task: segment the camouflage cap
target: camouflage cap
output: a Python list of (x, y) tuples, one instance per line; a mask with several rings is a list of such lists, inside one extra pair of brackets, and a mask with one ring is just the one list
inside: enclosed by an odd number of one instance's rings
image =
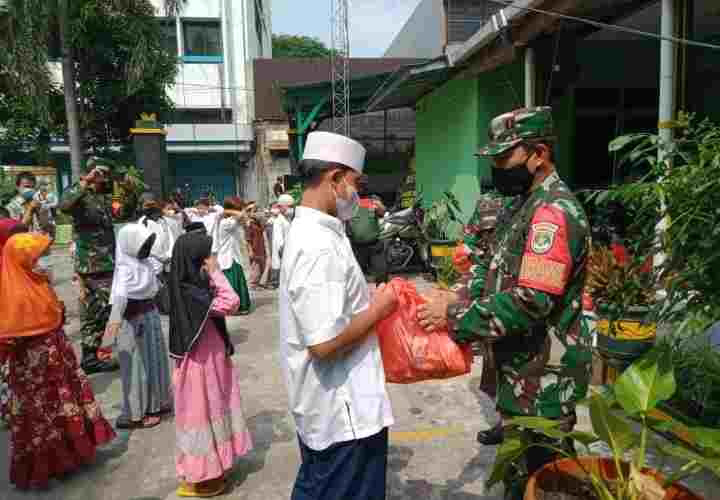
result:
[(536, 107), (532, 108), (523, 108), (499, 115), (491, 121), (489, 129), (490, 142), (478, 152), (476, 156), (494, 156), (502, 154), (525, 140), (554, 139), (554, 133), (551, 107)]

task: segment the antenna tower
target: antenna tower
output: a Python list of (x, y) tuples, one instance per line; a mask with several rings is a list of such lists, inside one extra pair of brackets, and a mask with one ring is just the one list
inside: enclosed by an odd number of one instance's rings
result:
[(349, 101), (350, 90), (349, 55), (350, 50), (349, 31), (348, 0), (331, 0), (331, 69), (332, 91), (332, 127), (334, 132), (348, 137), (350, 133), (350, 105)]

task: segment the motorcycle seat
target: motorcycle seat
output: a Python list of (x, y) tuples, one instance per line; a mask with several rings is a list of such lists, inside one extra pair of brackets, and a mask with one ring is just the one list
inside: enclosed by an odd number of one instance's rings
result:
[(411, 208), (407, 208), (394, 213), (390, 214), (386, 217), (385, 221), (389, 223), (398, 225), (403, 224), (407, 224), (412, 218), (413, 214)]

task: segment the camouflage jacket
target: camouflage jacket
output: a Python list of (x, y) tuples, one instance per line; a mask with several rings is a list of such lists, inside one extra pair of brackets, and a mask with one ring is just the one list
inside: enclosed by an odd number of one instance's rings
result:
[(84, 188), (76, 184), (64, 192), (59, 207), (63, 212), (72, 215), (75, 246), (75, 270), (78, 274), (113, 273), (115, 249), (115, 239), (111, 208), (111, 199), (109, 195), (95, 193), (91, 188)]
[(473, 264), (477, 265), (483, 262), (489, 255), (491, 242), (496, 228), (498, 216), (504, 207), (512, 202), (513, 198), (507, 198), (502, 196), (496, 192), (489, 192), (481, 195), (476, 205), (475, 211), (468, 222), (463, 229), (463, 242), (467, 251), (471, 257)]
[[(573, 413), (576, 402), (584, 397), (587, 391), (591, 356), (589, 335), (582, 321), (581, 296), (586, 274), (585, 270), (590, 241), (588, 220), (581, 206), (555, 172), (527, 196), (517, 198), (504, 207), (498, 218), (496, 231), (490, 244), (490, 253), (471, 269), (471, 275), (464, 290), (460, 290), (461, 302), (451, 305), (448, 311), (448, 318), (453, 337), (460, 343), (486, 339), (502, 345), (509, 353), (499, 365), (498, 407), (502, 412), (512, 415), (538, 415), (555, 418)], [(551, 342), (548, 334), (553, 334), (565, 349), (559, 367), (548, 366)]]

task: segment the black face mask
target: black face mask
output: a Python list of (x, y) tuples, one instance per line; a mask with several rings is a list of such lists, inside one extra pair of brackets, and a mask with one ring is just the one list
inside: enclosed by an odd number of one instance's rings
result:
[(491, 168), (493, 184), (502, 195), (507, 196), (515, 196), (527, 193), (531, 187), (534, 180), (534, 175), (530, 173), (527, 167), (527, 159), (523, 164), (506, 169), (493, 167)]

